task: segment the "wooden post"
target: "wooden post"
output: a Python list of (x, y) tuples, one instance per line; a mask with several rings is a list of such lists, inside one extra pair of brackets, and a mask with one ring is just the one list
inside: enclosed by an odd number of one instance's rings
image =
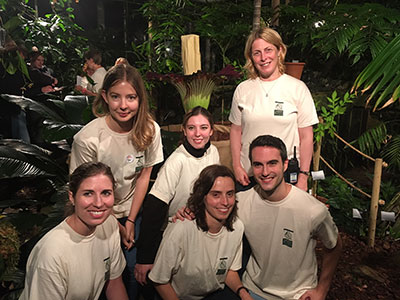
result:
[[(321, 154), (322, 136), (321, 139), (316, 143), (316, 147), (313, 156), (313, 171), (317, 171), (319, 170), (320, 158)], [(316, 180), (313, 181), (312, 190), (312, 195), (314, 195), (314, 197), (317, 193), (317, 189), (318, 181)]]
[(374, 247), (376, 228), (376, 224), (378, 208), (378, 204), (380, 191), (380, 187), (382, 170), (382, 164), (383, 160), (380, 158), (375, 159), (375, 163), (372, 192), (370, 208), (369, 231), (368, 245), (369, 249)]

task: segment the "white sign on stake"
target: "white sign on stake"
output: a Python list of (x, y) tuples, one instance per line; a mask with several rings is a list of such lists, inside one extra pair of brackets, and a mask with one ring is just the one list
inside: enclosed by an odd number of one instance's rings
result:
[(352, 210), (353, 218), (356, 219), (362, 219), (361, 213), (360, 213), (358, 209), (354, 208)]
[(395, 214), (396, 213), (392, 212), (381, 211), (381, 219), (382, 221), (386, 221), (395, 222)]
[(318, 170), (320, 171), (311, 171), (312, 179), (315, 180), (325, 180), (325, 178), (324, 171), (322, 170)]

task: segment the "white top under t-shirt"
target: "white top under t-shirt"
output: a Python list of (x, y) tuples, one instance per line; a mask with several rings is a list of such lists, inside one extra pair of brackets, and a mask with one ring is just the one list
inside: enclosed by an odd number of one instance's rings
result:
[(237, 270), (241, 268), (242, 246), (243, 224), (238, 218), (233, 226), (235, 231), (229, 231), (223, 226), (219, 233), (214, 234), (203, 231), (197, 227), (196, 222), (187, 220), (169, 224), (165, 232), (152, 269), (148, 277), (154, 282), (161, 284), (171, 283), (180, 300), (199, 300), (213, 292), (224, 288), (224, 284), (228, 270)]
[(93, 300), (98, 299), (106, 281), (120, 277), (126, 264), (120, 245), (120, 236), (116, 218), (111, 216), (102, 224), (97, 226), (94, 233), (88, 236), (83, 236), (77, 233), (69, 226), (65, 220), (50, 231), (35, 245), (28, 259), (26, 270), (25, 287), (19, 300), (62, 300)]
[(292, 185), (291, 190), (283, 200), (276, 202), (272, 202), (261, 198), (254, 188), (247, 191), (237, 193), (238, 203), (238, 215), (245, 227), (245, 234), (251, 248), (252, 252), (243, 277), (243, 284), (253, 292), (268, 300), (289, 299), (298, 299), (305, 291), (316, 287), (318, 282), (317, 271), (317, 261), (315, 253), (316, 239), (320, 239), (326, 248), (331, 249), (337, 245), (338, 231), (326, 206), (312, 196)]
[(282, 74), (278, 79), (271, 81), (263, 81), (258, 78), (247, 80), (239, 84), (234, 93), (229, 120), (236, 125), (241, 126), (242, 130), (240, 158), (242, 165), (248, 174), (251, 174), (251, 165), (249, 159), (249, 147), (251, 142), (258, 136), (267, 134), (278, 137), (284, 142), (287, 148), (288, 158), (293, 157), (294, 146), (296, 146), (297, 157), (300, 161), (299, 150), (299, 136), (298, 129), (310, 126), (318, 123), (318, 118), (313, 100), (310, 92), (304, 82), (286, 74)]
[(70, 168), (70, 174), (80, 165), (85, 162), (102, 162), (111, 167), (111, 169), (117, 184), (114, 194), (115, 200), (113, 209), (114, 213), (117, 218), (128, 216), (130, 210), (137, 179), (141, 170), (145, 167), (150, 167), (164, 160), (163, 156), (160, 129), (157, 123), (154, 122), (155, 133), (151, 145), (144, 151), (137, 151), (130, 138), (131, 132), (127, 133), (118, 133), (113, 131), (107, 126), (105, 117), (101, 117), (93, 120), (84, 127), (75, 135), (71, 153)]
[(192, 190), (193, 183), (198, 177), (201, 171), (207, 166), (215, 164), (219, 164), (219, 154), (217, 149), (213, 144), (209, 147), (202, 157), (195, 157), (188, 152), (183, 145), (180, 145), (168, 158), (158, 173), (157, 178), (150, 192), (150, 193), (167, 204), (169, 204), (169, 217), (174, 216), (178, 209), (185, 206)]

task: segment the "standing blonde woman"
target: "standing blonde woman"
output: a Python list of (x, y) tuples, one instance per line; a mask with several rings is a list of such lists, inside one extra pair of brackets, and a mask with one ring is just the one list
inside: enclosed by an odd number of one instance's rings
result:
[(268, 28), (261, 28), (249, 35), (245, 48), (246, 68), (248, 72), (249, 79), (239, 84), (234, 93), (229, 119), (232, 123), (230, 136), (233, 165), (236, 180), (243, 186), (250, 185), (251, 167), (249, 156), (249, 146), (252, 140), (258, 136), (268, 134), (281, 138), (287, 147), (289, 160), (294, 156), (295, 145), (300, 169), (297, 186), (306, 191), (313, 149), (313, 125), (319, 123), (314, 103), (310, 92), (306, 85), (301, 81), (284, 73), (284, 62), (287, 49), (280, 36), (275, 30)]

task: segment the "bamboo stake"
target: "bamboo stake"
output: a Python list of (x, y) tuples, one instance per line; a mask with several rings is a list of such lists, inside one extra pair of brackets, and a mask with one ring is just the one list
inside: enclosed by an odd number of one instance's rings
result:
[(377, 158), (375, 161), (374, 175), (371, 200), (370, 209), (369, 232), (368, 245), (371, 248), (375, 247), (374, 246), (375, 241), (376, 225), (377, 215), (378, 209), (378, 205), (380, 189), (381, 178), (382, 170), (382, 165), (383, 161), (381, 158)]
[[(316, 148), (314, 152), (313, 159), (313, 171), (318, 171), (319, 169), (321, 154), (322, 137), (316, 144)], [(317, 193), (317, 189), (318, 181), (316, 180), (313, 181), (312, 191), (312, 195), (316, 195)]]

